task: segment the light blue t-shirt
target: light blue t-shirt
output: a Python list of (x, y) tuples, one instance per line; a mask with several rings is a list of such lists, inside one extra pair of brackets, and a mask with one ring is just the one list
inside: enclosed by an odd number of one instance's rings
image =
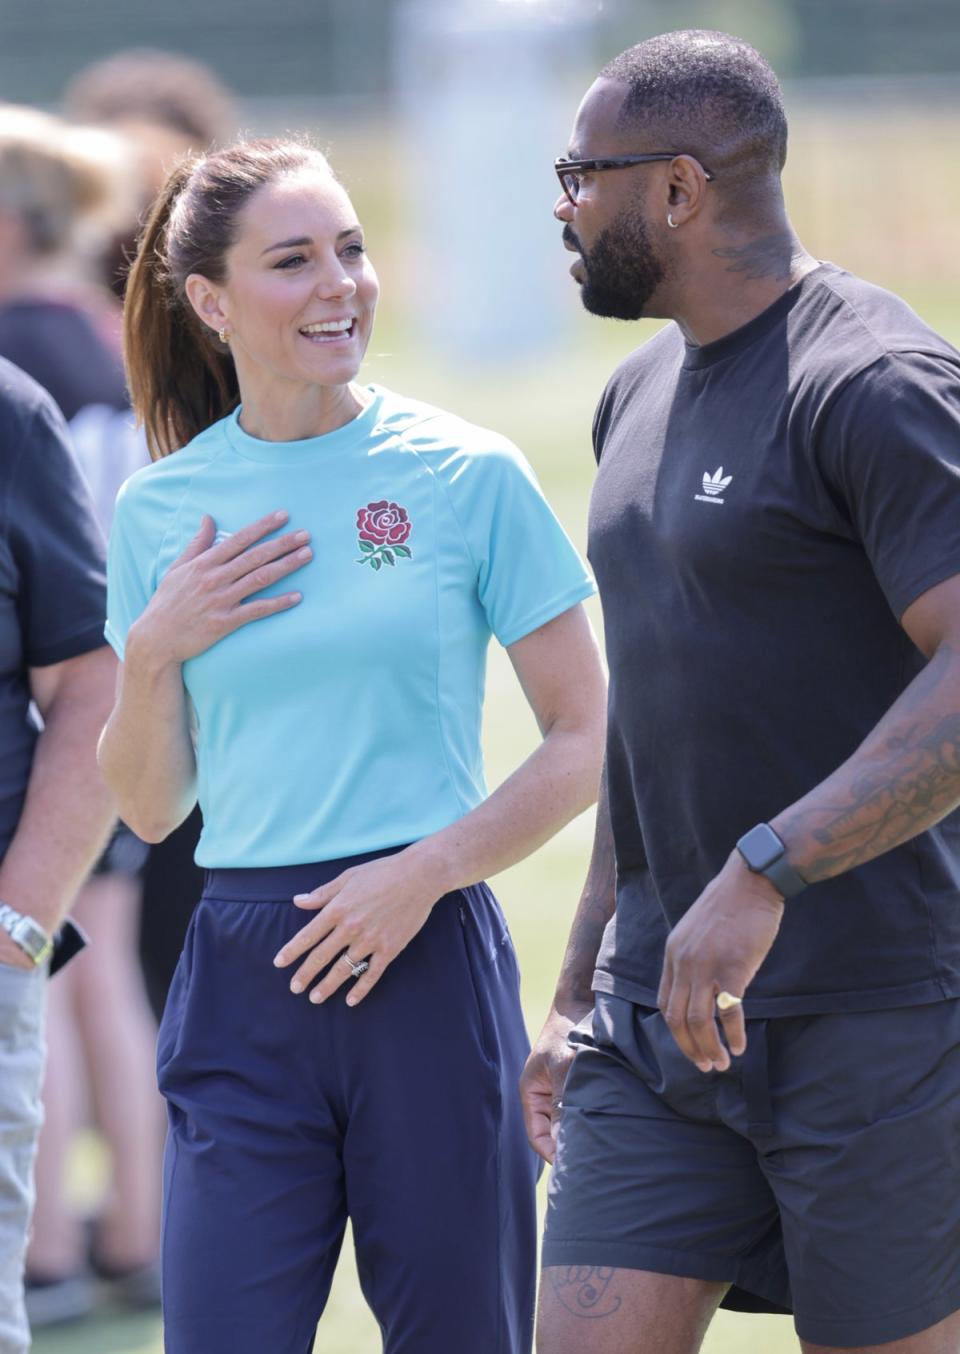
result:
[(279, 508), (291, 514), (285, 530), (309, 529), (315, 558), (267, 592), (302, 591), (299, 606), (242, 627), (184, 665), (183, 678), (197, 717), (198, 797), (205, 821), (196, 859), (205, 867), (267, 867), (326, 860), (410, 842), (443, 828), (486, 797), (480, 738), (486, 650), (491, 632), (506, 647), (589, 596), (594, 585), (519, 452), (504, 438), (435, 409), (371, 386), (372, 402), (353, 422), (326, 435), (293, 442), (264, 442), (242, 431), (235, 411), (175, 453), (133, 474), (118, 497), (109, 550), (107, 638), (122, 659), (128, 626), (142, 613), (161, 577), (210, 513), (220, 533), (230, 533)]

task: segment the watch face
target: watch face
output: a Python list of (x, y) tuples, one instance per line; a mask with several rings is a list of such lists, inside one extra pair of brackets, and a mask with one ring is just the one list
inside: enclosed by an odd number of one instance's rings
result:
[(776, 833), (767, 824), (761, 824), (746, 834), (738, 845), (750, 868), (756, 872), (762, 872), (776, 862), (784, 853), (784, 847)]

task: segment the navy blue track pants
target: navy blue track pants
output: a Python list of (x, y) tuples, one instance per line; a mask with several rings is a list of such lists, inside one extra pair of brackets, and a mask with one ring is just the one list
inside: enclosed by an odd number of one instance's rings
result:
[(515, 956), (501, 911), (483, 883), (449, 895), (437, 904), (425, 926), (356, 1009), (345, 1006), (346, 986), (320, 1007), (288, 991), (292, 971), (272, 967), (273, 954), (311, 917), (289, 901), (371, 855), (309, 866), (212, 872), (190, 927), (160, 1030), (157, 1070), (170, 1115), (164, 1177), (163, 1282), (166, 1354), (307, 1354), (326, 1301), (348, 1217), (352, 1220), (361, 1288), (382, 1330), (385, 1354), (525, 1354), (532, 1344), (536, 1235), (534, 1189), (538, 1168), (524, 1133), (516, 1086), (527, 1050)]

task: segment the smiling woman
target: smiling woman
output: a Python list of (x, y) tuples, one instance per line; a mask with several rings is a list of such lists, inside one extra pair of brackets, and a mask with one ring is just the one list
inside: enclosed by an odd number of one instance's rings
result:
[(187, 159), (174, 171), (155, 205), (130, 276), (126, 313), (126, 358), (130, 386), (154, 456), (168, 455), (236, 405), (244, 386), (245, 428), (256, 436), (267, 424), (278, 441), (333, 428), (355, 416), (360, 406), (345, 394), (369, 342), (379, 289), (351, 203), (320, 151), (295, 142), (251, 142), (197, 160)]
[[(349, 1212), (365, 1294), (393, 1351), (527, 1354), (533, 1331), (536, 1161), (525, 1139), (516, 1087), (527, 1049), (512, 943), (485, 877), (526, 856), (594, 799), (603, 733), (603, 675), (581, 603), (593, 586), (520, 453), (502, 437), (355, 377), (371, 334), (379, 288), (351, 202), (320, 154), (294, 142), (255, 142), (222, 151), (176, 170), (151, 215), (129, 283), (126, 343), (131, 392), (157, 460), (127, 482), (119, 500), (109, 551), (108, 637), (123, 660), (117, 704), (101, 743), (101, 762), (127, 820), (151, 841), (165, 836), (199, 800), (205, 822), (196, 860), (209, 871), (164, 1015), (157, 1062), (170, 1117), (165, 1188), (164, 1297), (168, 1354), (304, 1354), (324, 1305)], [(506, 648), (544, 736), (534, 754), (488, 797), (479, 744), (485, 656), (491, 634)], [(538, 567), (524, 567), (530, 541), (537, 541)]]

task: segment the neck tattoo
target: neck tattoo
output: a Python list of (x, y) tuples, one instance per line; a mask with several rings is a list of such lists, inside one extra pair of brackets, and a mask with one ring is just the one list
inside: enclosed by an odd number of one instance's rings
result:
[(727, 261), (727, 271), (744, 274), (747, 280), (773, 279), (778, 280), (793, 280), (795, 262), (803, 257), (804, 249), (788, 230), (775, 233), (753, 239), (740, 246), (717, 248), (711, 252), (718, 258)]

